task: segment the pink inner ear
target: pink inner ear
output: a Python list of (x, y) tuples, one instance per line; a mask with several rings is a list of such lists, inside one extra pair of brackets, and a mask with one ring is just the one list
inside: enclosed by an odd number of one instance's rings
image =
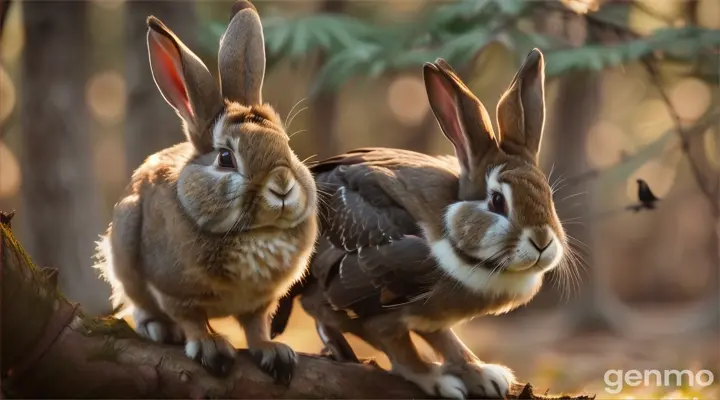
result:
[(161, 69), (160, 73), (164, 82), (162, 82), (162, 89), (168, 97), (168, 99), (175, 108), (183, 108), (179, 111), (186, 113), (189, 117), (194, 117), (194, 115), (184, 81), (181, 74), (182, 68), (179, 58), (179, 54), (172, 43), (167, 43), (167, 38), (162, 37), (152, 41), (154, 55), (159, 62), (157, 64)]
[(436, 111), (440, 117), (441, 123), (444, 128), (444, 132), (453, 144), (456, 151), (461, 162), (467, 166), (468, 161), (467, 146), (467, 141), (459, 120), (460, 114), (458, 109), (457, 100), (450, 85), (444, 77), (433, 74), (430, 80), (435, 96), (433, 96), (433, 104)]

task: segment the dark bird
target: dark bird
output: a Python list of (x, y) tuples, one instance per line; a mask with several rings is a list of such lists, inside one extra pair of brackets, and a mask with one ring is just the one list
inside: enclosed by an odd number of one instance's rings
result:
[(652, 191), (647, 183), (642, 179), (637, 179), (636, 181), (638, 185), (638, 199), (639, 203), (627, 207), (634, 212), (638, 212), (644, 209), (648, 210), (652, 210), (656, 208), (656, 203), (660, 200)]

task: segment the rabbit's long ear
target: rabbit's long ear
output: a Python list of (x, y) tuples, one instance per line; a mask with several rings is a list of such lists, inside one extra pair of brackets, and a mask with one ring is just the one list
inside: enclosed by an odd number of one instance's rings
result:
[(259, 16), (252, 4), (247, 1), (238, 1), (233, 8), (235, 12), (220, 42), (218, 61), (222, 95), (226, 99), (246, 105), (257, 105), (262, 103), (262, 89), (266, 63), (263, 30)]
[(538, 49), (533, 49), (529, 54), (512, 81), (509, 88), (498, 103), (497, 114), (501, 145), (504, 150), (509, 153), (527, 155), (537, 161), (543, 133), (545, 117), (544, 70), (544, 58), (542, 52)]
[(470, 170), (474, 160), (481, 158), (497, 144), (491, 122), (487, 111), (481, 102), (472, 93), (444, 60), (439, 59), (434, 63), (426, 63), (423, 68), (423, 75), (429, 102), (432, 110), (443, 132), (453, 145), (461, 165), (466, 171)]
[(158, 88), (165, 99), (177, 112), (186, 124), (189, 138), (199, 152), (206, 152), (212, 150), (212, 136), (208, 127), (222, 106), (222, 102), (217, 83), (201, 60), (177, 38), (175, 34), (156, 17), (150, 16), (147, 20), (148, 29), (147, 40), (150, 64), (154, 80)]

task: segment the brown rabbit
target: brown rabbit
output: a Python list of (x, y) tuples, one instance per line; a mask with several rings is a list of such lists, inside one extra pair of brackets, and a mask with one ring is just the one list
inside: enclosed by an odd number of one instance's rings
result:
[[(531, 300), (541, 286), (544, 274), (559, 265), (567, 247), (565, 232), (557, 216), (547, 178), (537, 166), (544, 121), (544, 70), (542, 53), (536, 49), (531, 52), (497, 106), (499, 134), (495, 134), (486, 110), (445, 61), (439, 59), (424, 66), (424, 78), (430, 105), (446, 137), (453, 143), (457, 157), (434, 157), (404, 150), (380, 148), (359, 149), (320, 162), (311, 168), (318, 186), (328, 193), (320, 208), (321, 239), (310, 267), (310, 277), (296, 285), (281, 303), (281, 311), (273, 322), (274, 335), (282, 331), (291, 308), (292, 297), (298, 295), (305, 310), (316, 319), (319, 334), (336, 359), (356, 360), (341, 332), (350, 332), (387, 354), (394, 372), (417, 384), (427, 393), (449, 398), (472, 396), (504, 397), (515, 377), (507, 367), (481, 362), (452, 331), (451, 326), (480, 315), (505, 313)], [(422, 337), (445, 359), (441, 367), (423, 359), (411, 340), (410, 331)]]
[(116, 205), (111, 226), (99, 243), (99, 267), (112, 285), (115, 307), (122, 303), (131, 309), (138, 333), (157, 342), (184, 342), (187, 356), (199, 360), (215, 373), (227, 373), (236, 351), (225, 338), (208, 329), (208, 318), (235, 316), (244, 329), (249, 349), (263, 369), (285, 384), (290, 381), (297, 356), (291, 348), (270, 338), (269, 321), (279, 298), (304, 274), (316, 240), (316, 188), (309, 170), (292, 151), (281, 119), (269, 105), (262, 103), (261, 92), (265, 69), (264, 40), (259, 16), (250, 3), (242, 1), (219, 44), (220, 87), (203, 63), (157, 18), (149, 16), (147, 40), (151, 69), (157, 86), (165, 99), (181, 117), (188, 141), (153, 154), (135, 171), (123, 197)]

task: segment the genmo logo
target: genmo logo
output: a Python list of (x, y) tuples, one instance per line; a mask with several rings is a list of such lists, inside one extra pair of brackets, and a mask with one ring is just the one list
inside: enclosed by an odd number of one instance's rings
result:
[(604, 376), (605, 389), (608, 393), (617, 394), (621, 392), (625, 386), (636, 387), (642, 386), (647, 387), (653, 386), (658, 387), (675, 387), (683, 385), (687, 385), (691, 387), (706, 387), (711, 385), (714, 381), (714, 376), (712, 372), (708, 370), (700, 370), (696, 372), (689, 370), (645, 370), (643, 371), (633, 369), (629, 370), (607, 370)]

